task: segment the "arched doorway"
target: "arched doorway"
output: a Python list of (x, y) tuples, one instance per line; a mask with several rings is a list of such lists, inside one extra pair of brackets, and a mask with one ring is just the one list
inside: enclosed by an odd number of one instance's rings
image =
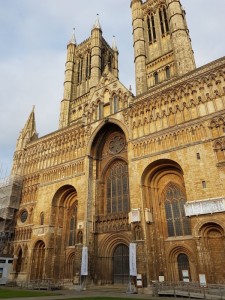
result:
[(22, 268), (22, 259), (23, 261), (22, 254), (22, 249), (20, 249), (18, 255), (16, 266), (16, 273), (17, 275), (21, 272)]
[[(72, 265), (74, 264), (73, 260), (79, 259), (79, 255), (74, 252), (78, 249), (74, 246), (78, 243), (77, 215), (77, 208), (78, 204), (77, 195), (77, 190), (71, 185), (64, 185), (56, 192), (53, 198), (52, 203), (51, 220), (51, 224), (55, 229), (54, 245), (54, 249), (52, 249), (52, 254), (49, 250), (49, 259), (52, 260), (51, 266), (54, 279), (66, 279), (72, 281), (74, 277), (76, 271)], [(79, 229), (81, 234), (83, 229)], [(80, 264), (76, 263), (77, 267)]]
[(31, 279), (34, 280), (41, 280), (45, 277), (44, 275), (45, 257), (45, 244), (43, 241), (39, 240), (35, 245), (33, 251), (32, 259), (31, 272)]
[(178, 255), (177, 260), (179, 275), (179, 280), (182, 281), (187, 282), (191, 281), (191, 276), (190, 271), (189, 260), (187, 255), (183, 253), (182, 253)]
[(202, 250), (204, 254), (205, 265), (204, 269), (207, 276), (207, 281), (210, 283), (224, 284), (225, 280), (224, 262), (225, 258), (225, 251), (224, 236), (225, 238), (224, 229), (220, 225), (213, 222), (210, 222), (203, 225), (200, 230), (200, 238)]
[(126, 245), (122, 244), (119, 244), (115, 249), (113, 255), (113, 282), (117, 284), (124, 284), (129, 282), (129, 249)]

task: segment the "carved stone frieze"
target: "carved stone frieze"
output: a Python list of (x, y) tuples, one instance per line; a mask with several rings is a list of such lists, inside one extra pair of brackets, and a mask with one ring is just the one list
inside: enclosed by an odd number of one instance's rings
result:
[(126, 231), (131, 229), (128, 218), (128, 214), (120, 213), (116, 213), (118, 214), (112, 214), (96, 216), (95, 217), (93, 227), (94, 225), (94, 232), (99, 233), (115, 232), (122, 231)]

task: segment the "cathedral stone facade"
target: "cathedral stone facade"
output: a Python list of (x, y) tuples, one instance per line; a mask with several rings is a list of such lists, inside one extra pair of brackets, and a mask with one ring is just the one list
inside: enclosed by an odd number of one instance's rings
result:
[(118, 52), (115, 40), (111, 48), (103, 37), (101, 27), (97, 19), (87, 40), (78, 45), (74, 34), (67, 47), (64, 93), (61, 105), (59, 129), (43, 137), (37, 137), (34, 110), (30, 115), (18, 139), (13, 162), (12, 175), (20, 176), (23, 180), (22, 190), (19, 208), (15, 217), (15, 234), (12, 246), (13, 256), (13, 271), (10, 276), (11, 280), (26, 281), (52, 279), (70, 287), (79, 281), (81, 266), (81, 255), (84, 245), (88, 250), (88, 280), (96, 284), (127, 284), (129, 275), (129, 243), (136, 243), (137, 272), (142, 275), (144, 287), (157, 280), (174, 281), (199, 281), (199, 275), (205, 277), (208, 283), (225, 283), (225, 271), (223, 265), (225, 256), (225, 57), (196, 69), (184, 10), (179, 0), (131, 0), (136, 86), (136, 96), (118, 80)]

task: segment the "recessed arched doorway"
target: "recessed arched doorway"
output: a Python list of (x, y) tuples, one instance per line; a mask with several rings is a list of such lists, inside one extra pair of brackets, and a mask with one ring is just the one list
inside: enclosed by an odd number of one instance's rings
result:
[(42, 240), (38, 240), (34, 246), (32, 258), (31, 275), (31, 279), (34, 280), (42, 280), (44, 277), (44, 269), (45, 263), (44, 265), (45, 259), (45, 244)]
[(113, 282), (116, 284), (123, 284), (128, 283), (129, 279), (129, 249), (126, 245), (122, 244), (119, 244), (115, 249), (113, 255)]
[(191, 281), (190, 271), (189, 260), (187, 255), (183, 253), (182, 253), (178, 255), (177, 259), (179, 275), (179, 280), (182, 281), (187, 282)]
[(130, 210), (129, 170), (127, 149), (128, 147), (126, 136), (122, 129), (114, 123), (106, 122), (96, 135), (91, 146), (89, 158), (90, 160), (90, 193), (93, 203), (95, 203), (94, 210), (93, 229), (94, 227), (95, 260), (92, 260), (93, 268), (93, 274), (94, 282), (98, 284), (124, 284), (128, 283), (129, 273), (129, 250), (127, 246), (132, 238), (131, 226), (129, 222), (128, 214)]
[(200, 241), (201, 249), (202, 247), (203, 256), (208, 265), (204, 266), (207, 279), (208, 283), (224, 284), (225, 280), (224, 262), (225, 258), (225, 250), (224, 239), (225, 233), (224, 229), (221, 224), (217, 224), (215, 219), (215, 222), (209, 222), (204, 224), (199, 231)]

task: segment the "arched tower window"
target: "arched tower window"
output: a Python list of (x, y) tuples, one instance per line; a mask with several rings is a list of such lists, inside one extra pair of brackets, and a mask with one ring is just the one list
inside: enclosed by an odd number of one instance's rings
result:
[(86, 60), (86, 79), (89, 79), (91, 75), (91, 54), (89, 53), (87, 53)]
[(169, 26), (168, 21), (167, 14), (165, 6), (163, 6), (163, 12), (165, 25), (166, 33), (169, 33)]
[(159, 83), (159, 79), (158, 74), (156, 71), (154, 74), (154, 81), (155, 85)]
[(160, 24), (161, 32), (163, 36), (167, 33), (169, 33), (169, 28), (167, 14), (165, 6), (164, 6), (160, 8), (159, 11), (159, 16)]
[(168, 65), (165, 69), (166, 75), (166, 79), (170, 79), (171, 74), (170, 73), (170, 68)]
[(105, 65), (105, 49), (102, 49), (101, 52), (101, 73), (103, 73)]
[(190, 223), (188, 217), (186, 217), (184, 207), (185, 201), (186, 203), (186, 198), (184, 193), (179, 186), (178, 186), (174, 184), (169, 184), (165, 189), (163, 193), (164, 195), (164, 204), (166, 216), (167, 224), (168, 236), (170, 237), (175, 236), (179, 236), (190, 235), (191, 233)]
[(119, 161), (119, 162), (114, 163), (109, 169), (106, 175), (106, 207), (107, 213), (128, 212), (129, 212), (129, 194), (128, 175), (128, 171), (127, 164), (124, 162)]
[(156, 33), (155, 24), (154, 15), (152, 12), (149, 16), (148, 14), (147, 21), (148, 33), (149, 43), (152, 44), (150, 43), (156, 42)]
[(161, 32), (163, 36), (165, 32), (164, 29), (164, 24), (163, 20), (162, 11), (163, 10), (159, 9), (159, 16), (161, 31)]
[(83, 63), (83, 58), (80, 58), (79, 62), (78, 63), (78, 83), (79, 85), (82, 81), (82, 79), (83, 73), (82, 75)]
[(44, 225), (44, 212), (41, 212), (40, 217), (40, 225)]

